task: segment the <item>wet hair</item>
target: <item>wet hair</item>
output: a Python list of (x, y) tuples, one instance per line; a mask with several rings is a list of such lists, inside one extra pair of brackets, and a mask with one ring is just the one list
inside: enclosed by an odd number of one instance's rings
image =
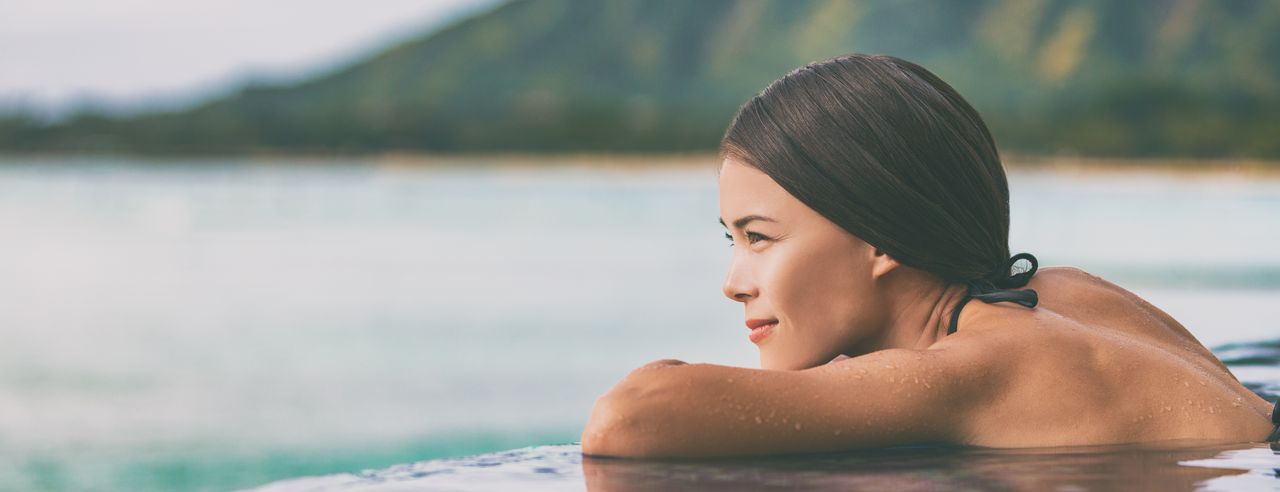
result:
[(787, 73), (741, 106), (720, 143), (720, 154), (759, 169), (802, 202), (837, 225), (901, 263), (958, 283), (1009, 275), (1002, 268), (1010, 256), (1008, 244), (1009, 214), (1007, 179), (991, 135), (977, 112), (950, 86), (923, 67), (892, 56), (852, 54), (806, 65)]

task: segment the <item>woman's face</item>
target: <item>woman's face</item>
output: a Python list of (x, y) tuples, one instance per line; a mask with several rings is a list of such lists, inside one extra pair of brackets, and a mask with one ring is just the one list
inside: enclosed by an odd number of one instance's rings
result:
[(748, 325), (777, 322), (751, 332), (752, 341), (758, 345), (762, 369), (798, 370), (824, 364), (875, 333), (884, 324), (887, 308), (878, 299), (871, 271), (876, 254), (875, 249), (828, 220), (792, 196), (765, 173), (729, 157), (722, 163), (719, 176), (721, 222), (725, 224), (733, 242), (731, 263), (723, 287), (726, 296), (743, 304)]

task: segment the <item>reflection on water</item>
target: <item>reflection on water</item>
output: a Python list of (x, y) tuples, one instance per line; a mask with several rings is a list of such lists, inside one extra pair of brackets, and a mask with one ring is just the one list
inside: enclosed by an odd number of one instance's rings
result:
[(1280, 449), (1263, 444), (1232, 444), (1197, 442), (1168, 442), (1159, 444), (1010, 450), (943, 447), (917, 447), (803, 456), (721, 460), (650, 461), (582, 457), (578, 445), (541, 446), (465, 458), (437, 460), (360, 473), (284, 481), (262, 487), (260, 492), (281, 492), (307, 490), (566, 490), (585, 489), (594, 492), (697, 490), (749, 491), (754, 490), (893, 490), (897, 491), (1024, 490), (1231, 490), (1280, 488)]
[[(583, 459), (583, 471), (587, 488), (594, 491), (669, 490), (691, 486), (703, 489), (736, 490), (826, 489), (831, 490), (1028, 490), (1190, 490), (1204, 482), (1233, 477), (1235, 485), (1277, 485), (1270, 473), (1280, 466), (1280, 460), (1267, 445), (1246, 446), (1181, 443), (1177, 446), (1126, 446), (1016, 450), (933, 448), (897, 449), (815, 456), (720, 463), (629, 463), (623, 460)], [(1241, 481), (1239, 477), (1253, 475), (1255, 480)], [(1189, 461), (1197, 466), (1184, 466)]]

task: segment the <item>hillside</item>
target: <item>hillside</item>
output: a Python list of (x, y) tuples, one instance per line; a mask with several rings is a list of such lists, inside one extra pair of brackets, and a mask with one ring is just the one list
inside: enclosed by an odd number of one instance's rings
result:
[(329, 151), (360, 152), (387, 150), (474, 151), (670, 151), (712, 149), (737, 106), (778, 76), (804, 63), (850, 52), (891, 54), (920, 63), (950, 82), (983, 113), (1003, 148), (1027, 152), (1127, 156), (1280, 156), (1280, 2), (1165, 0), (1137, 2), (1086, 0), (845, 1), (841, 0), (517, 0), (315, 78), (287, 86), (250, 86), (187, 111), (119, 119), (87, 114), (47, 128), (17, 115), (0, 119), (0, 151), (57, 150), (151, 152)]

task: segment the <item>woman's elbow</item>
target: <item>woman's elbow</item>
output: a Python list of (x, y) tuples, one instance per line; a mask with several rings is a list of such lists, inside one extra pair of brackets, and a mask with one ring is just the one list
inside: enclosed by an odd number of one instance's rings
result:
[(662, 414), (664, 409), (671, 409), (670, 405), (662, 403), (671, 395), (670, 387), (663, 378), (656, 378), (642, 372), (633, 372), (606, 394), (597, 399), (581, 438), (581, 446), (584, 454), (595, 456), (630, 457), (654, 457), (662, 455), (661, 445), (662, 422), (668, 417)]
[(627, 419), (621, 415), (610, 394), (606, 394), (596, 400), (586, 426), (581, 437), (581, 446), (583, 454), (595, 456), (626, 456), (626, 450), (630, 448), (627, 441), (631, 440), (627, 428)]

